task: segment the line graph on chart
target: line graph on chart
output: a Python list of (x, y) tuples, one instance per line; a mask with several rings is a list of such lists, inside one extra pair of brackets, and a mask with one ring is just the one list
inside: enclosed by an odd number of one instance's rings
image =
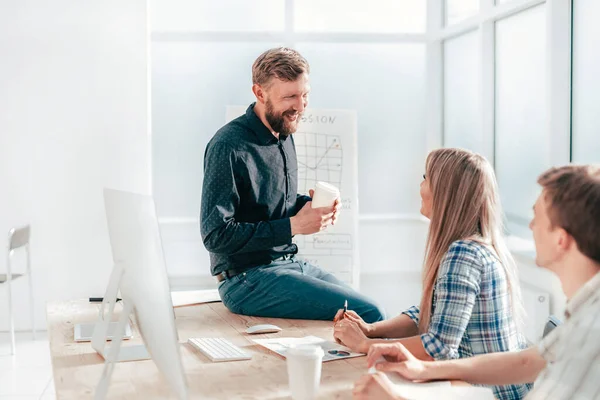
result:
[(295, 137), (295, 141), (298, 163), (298, 193), (308, 193), (309, 188), (313, 190), (317, 181), (325, 181), (339, 188), (342, 184), (343, 158), (343, 149), (339, 135), (334, 135), (322, 133), (299, 133)]

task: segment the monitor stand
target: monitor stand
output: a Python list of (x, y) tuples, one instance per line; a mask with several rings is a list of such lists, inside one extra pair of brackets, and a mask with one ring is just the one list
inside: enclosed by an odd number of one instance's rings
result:
[(104, 350), (103, 356), (105, 360), (103, 372), (94, 394), (94, 400), (106, 400), (110, 383), (115, 364), (122, 361), (133, 361), (149, 359), (150, 357), (145, 346), (140, 345), (121, 347), (126, 328), (129, 318), (133, 311), (133, 302), (124, 300), (123, 309), (120, 316), (117, 327), (115, 330), (115, 336), (110, 347)]
[[(111, 274), (108, 285), (94, 330), (92, 337), (92, 348), (107, 361), (113, 347), (117, 349), (111, 361), (117, 362), (146, 360), (151, 358), (144, 344), (138, 345), (130, 345), (120, 348), (121, 343), (126, 332), (126, 330), (132, 310), (128, 305), (125, 299), (123, 301), (123, 309), (118, 324), (114, 328), (112, 340), (112, 344), (107, 346), (109, 327), (112, 321), (119, 287), (123, 273), (123, 267), (115, 265)], [(105, 309), (109, 311), (105, 316)]]

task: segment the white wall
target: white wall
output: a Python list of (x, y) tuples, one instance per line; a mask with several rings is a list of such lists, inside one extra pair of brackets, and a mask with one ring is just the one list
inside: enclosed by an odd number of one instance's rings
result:
[[(111, 267), (111, 257), (103, 208), (102, 187), (107, 186), (146, 193), (150, 192), (149, 169), (146, 4), (144, 0), (106, 0), (100, 1), (84, 0), (34, 1), (15, 0), (2, 3), (0, 15), (0, 217), (0, 240), (11, 226), (28, 223), (32, 226), (32, 259), (37, 326), (45, 326), (45, 302), (49, 300), (70, 299), (103, 294)], [(25, 279), (15, 283), (16, 321), (17, 330), (29, 327)], [(0, 287), (0, 330), (7, 330), (5, 288)], [(0, 271), (4, 269), (6, 246), (2, 244), (0, 252)]]

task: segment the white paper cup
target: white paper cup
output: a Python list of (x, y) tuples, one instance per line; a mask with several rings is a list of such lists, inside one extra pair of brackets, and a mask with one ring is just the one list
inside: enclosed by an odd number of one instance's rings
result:
[(329, 183), (318, 181), (315, 186), (314, 193), (312, 201), (312, 208), (329, 207), (333, 205), (335, 201), (340, 195), (339, 189)]
[(287, 359), (288, 379), (292, 399), (297, 400), (312, 400), (316, 398), (320, 384), (322, 364), (324, 353), (321, 347), (314, 345), (304, 345), (288, 349), (285, 354)]

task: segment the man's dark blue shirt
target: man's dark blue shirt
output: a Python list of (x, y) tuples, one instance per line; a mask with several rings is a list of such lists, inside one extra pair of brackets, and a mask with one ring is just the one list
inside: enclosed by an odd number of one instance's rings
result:
[(207, 145), (204, 161), (204, 177), (201, 206), (200, 223), (203, 242), (210, 254), (212, 276), (230, 269), (244, 269), (267, 264), (279, 257), (297, 252), (297, 247), (292, 242), (290, 219), (309, 201), (310, 197), (297, 194), (298, 172), (296, 152), (292, 136), (276, 138), (255, 113), (253, 104), (248, 107), (245, 114), (227, 124), (218, 131)]

